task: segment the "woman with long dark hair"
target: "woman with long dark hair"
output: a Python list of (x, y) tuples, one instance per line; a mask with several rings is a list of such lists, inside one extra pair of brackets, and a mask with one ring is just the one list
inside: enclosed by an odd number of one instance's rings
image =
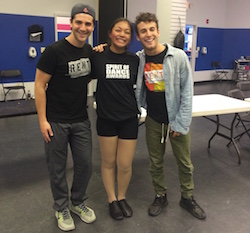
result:
[[(96, 93), (97, 115), (97, 131), (102, 157), (102, 177), (108, 198), (110, 215), (115, 219), (119, 220), (125, 217), (131, 217), (133, 212), (126, 200), (126, 193), (131, 179), (132, 171), (132, 162), (136, 145), (138, 130), (138, 110), (134, 92), (134, 88), (136, 81), (139, 58), (133, 53), (126, 50), (131, 41), (133, 29), (132, 25), (126, 18), (119, 18), (112, 24), (108, 33), (109, 39), (108, 47), (101, 53), (95, 53), (94, 58), (93, 69), (98, 80)], [(116, 192), (116, 181), (117, 183), (117, 195)]]

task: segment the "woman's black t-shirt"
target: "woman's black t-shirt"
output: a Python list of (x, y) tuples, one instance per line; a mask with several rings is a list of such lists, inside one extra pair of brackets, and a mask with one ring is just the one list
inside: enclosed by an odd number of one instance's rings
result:
[(114, 53), (108, 48), (102, 53), (95, 53), (93, 61), (93, 71), (98, 80), (97, 85), (96, 95), (97, 111), (98, 117), (115, 121), (120, 121), (125, 120), (131, 118), (135, 116), (139, 113), (137, 106), (134, 90), (134, 87), (136, 83), (138, 66), (139, 62), (139, 58), (134, 54), (128, 51), (122, 54), (118, 54)]

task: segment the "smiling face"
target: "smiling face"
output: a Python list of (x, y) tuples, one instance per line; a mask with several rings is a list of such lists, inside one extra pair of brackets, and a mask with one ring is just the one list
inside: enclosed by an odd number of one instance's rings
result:
[(111, 43), (110, 48), (112, 52), (118, 53), (122, 53), (125, 52), (127, 45), (130, 43), (131, 39), (131, 27), (128, 22), (124, 20), (125, 21), (120, 21), (115, 24), (114, 25), (109, 34), (109, 39), (110, 37)]
[(141, 21), (137, 26), (137, 36), (136, 34), (137, 40), (141, 42), (146, 54), (150, 55), (154, 55), (158, 53), (159, 52), (158, 50), (160, 46), (159, 42), (159, 38), (160, 34), (159, 30), (157, 27), (156, 22), (153, 21), (149, 22), (145, 22)]
[(82, 47), (86, 42), (91, 33), (93, 32), (94, 28), (93, 18), (91, 15), (83, 13), (78, 13), (80, 14), (76, 14), (70, 23), (71, 29), (71, 34), (67, 38), (70, 43), (77, 47)]

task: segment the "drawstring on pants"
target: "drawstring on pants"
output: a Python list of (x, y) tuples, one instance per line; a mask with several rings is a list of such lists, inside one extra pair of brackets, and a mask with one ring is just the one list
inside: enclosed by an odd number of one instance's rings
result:
[(161, 142), (162, 144), (168, 141), (170, 129), (170, 124), (167, 125), (167, 129), (165, 132), (165, 125), (163, 122), (161, 126), (162, 130), (161, 128), (162, 133)]

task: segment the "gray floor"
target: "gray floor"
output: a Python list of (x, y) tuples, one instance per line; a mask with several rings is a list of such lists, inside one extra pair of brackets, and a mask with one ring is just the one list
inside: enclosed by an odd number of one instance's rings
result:
[[(169, 206), (157, 217), (149, 217), (146, 210), (153, 200), (154, 194), (148, 169), (148, 156), (144, 138), (144, 125), (140, 126), (139, 137), (133, 163), (133, 175), (127, 195), (127, 199), (133, 208), (134, 214), (132, 218), (116, 221), (109, 216), (106, 194), (102, 182), (100, 170), (100, 152), (95, 129), (96, 115), (92, 108), (93, 98), (89, 97), (89, 115), (92, 123), (93, 133), (93, 174), (89, 184), (88, 191), (89, 198), (86, 203), (95, 210), (98, 219), (92, 224), (84, 224), (77, 216), (73, 215), (76, 226), (75, 232), (101, 233), (105, 232), (110, 233), (116, 232), (123, 233), (131, 232), (142, 233), (246, 233), (250, 232), (250, 204), (249, 200), (250, 186), (250, 139), (246, 134), (238, 143), (242, 156), (242, 164), (238, 165), (236, 152), (233, 146), (227, 147), (227, 139), (216, 137), (212, 142), (211, 148), (207, 149), (207, 143), (215, 128), (213, 123), (201, 117), (193, 119), (191, 127), (192, 143), (192, 158), (195, 169), (194, 175), (195, 185), (194, 197), (207, 213), (207, 218), (204, 222), (194, 218), (178, 204), (180, 197), (176, 164), (169, 143), (166, 152), (165, 163), (168, 191)], [(10, 232), (15, 233), (54, 233), (61, 232), (57, 227), (52, 206), (52, 198), (49, 186), (47, 169), (45, 161), (42, 137), (40, 133), (37, 115), (24, 116), (0, 119), (0, 233)], [(219, 82), (208, 82), (195, 84), (195, 94), (218, 93), (226, 94), (228, 90), (235, 87), (235, 83), (226, 81)], [(72, 178), (72, 161), (69, 155), (68, 164), (68, 179), (70, 184)], [(229, 123), (233, 115), (224, 115), (222, 118), (225, 123)], [(240, 126), (237, 131), (241, 130)]]

